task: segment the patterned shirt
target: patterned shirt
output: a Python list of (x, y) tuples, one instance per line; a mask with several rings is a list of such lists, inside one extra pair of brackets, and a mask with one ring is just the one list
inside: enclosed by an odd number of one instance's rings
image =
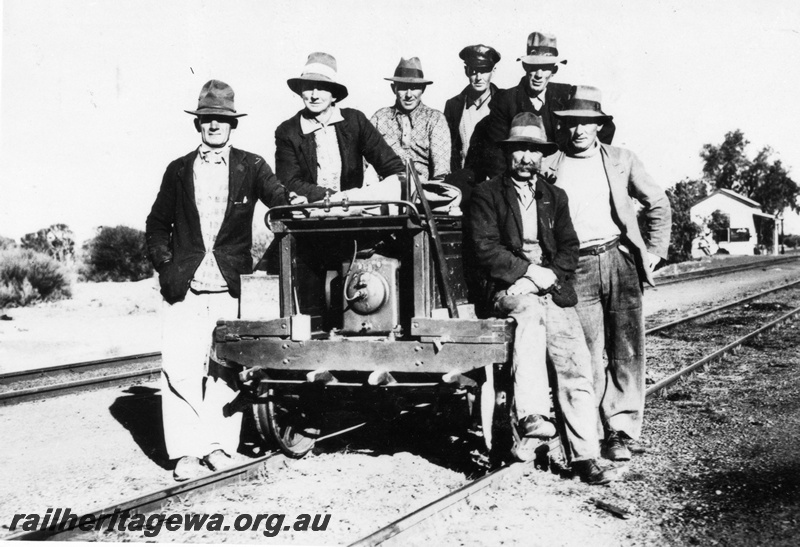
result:
[(444, 114), (421, 103), (409, 114), (405, 114), (395, 106), (382, 108), (375, 113), (370, 120), (399, 157), (404, 161), (410, 159), (422, 181), (443, 179), (450, 171), (451, 143), (449, 130)]
[(199, 213), (202, 235), (206, 253), (191, 282), (191, 288), (197, 291), (220, 292), (227, 290), (227, 283), (222, 275), (213, 253), (213, 248), (226, 211), (228, 197), (229, 163), (230, 145), (215, 150), (202, 143), (193, 165), (193, 177), (195, 189), (195, 202)]

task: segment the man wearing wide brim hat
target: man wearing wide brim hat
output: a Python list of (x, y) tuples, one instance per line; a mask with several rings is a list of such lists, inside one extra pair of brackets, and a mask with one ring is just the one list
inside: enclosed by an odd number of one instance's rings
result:
[(269, 207), (287, 204), (286, 191), (262, 157), (230, 146), (229, 139), (243, 113), (236, 112), (232, 87), (218, 80), (210, 80), (201, 89), (197, 109), (185, 111), (194, 116), (194, 124), (202, 139), (199, 147), (168, 165), (160, 189), (146, 221), (146, 239), (148, 254), (158, 273), (161, 292), (164, 298), (161, 396), (164, 436), (168, 457), (175, 461), (174, 478), (180, 481), (195, 478), (206, 472), (229, 466), (238, 447), (242, 413), (238, 411), (227, 417), (223, 410), (237, 395), (235, 374), (212, 359), (210, 348), (211, 335), (218, 318), (237, 318), (240, 275), (252, 272), (251, 243), (255, 202), (259, 200)]
[(304, 101), (304, 109), (279, 125), (275, 132), (276, 150), (276, 173), (289, 190), (314, 201), (322, 199), (329, 193), (336, 202), (349, 191), (362, 187), (364, 180), (363, 164), (365, 160), (373, 167), (381, 179), (403, 172), (403, 163), (363, 113), (354, 109), (339, 107), (338, 102), (348, 96), (347, 88), (338, 81), (337, 62), (332, 55), (322, 52), (314, 52), (309, 55), (300, 77), (288, 79), (287, 84)]
[[(649, 176), (640, 160), (630, 151), (602, 143), (599, 138), (602, 128), (612, 120), (603, 110), (600, 89), (588, 86), (577, 86), (574, 94), (561, 110), (555, 113), (571, 138), (566, 149), (544, 159), (542, 170), (546, 176), (555, 177), (557, 187), (564, 189), (569, 197), (570, 211), (580, 243), (580, 258), (576, 278), (578, 301), (577, 309), (593, 360), (594, 387), (598, 400), (600, 422), (603, 429), (605, 458), (621, 461), (629, 460), (641, 433), (644, 407), (645, 367), (644, 320), (642, 308), (642, 283), (653, 285), (652, 272), (660, 261), (667, 256), (671, 227), (670, 203), (663, 189)], [(607, 348), (607, 366), (602, 357)], [(636, 201), (642, 206), (637, 214)]]
[(500, 59), (500, 55), (494, 48), (480, 44), (464, 47), (458, 55), (464, 63), (464, 71), (470, 83), (457, 95), (446, 101), (444, 113), (451, 134), (451, 172), (454, 173), (464, 167), (471, 139), (477, 125), (489, 114), (492, 99), (499, 90), (492, 82), (496, 66)]
[(427, 86), (434, 82), (425, 78), (420, 61), (416, 56), (407, 59), (402, 57), (392, 76), (383, 79), (392, 82), (391, 87), (396, 99), (394, 105), (380, 109), (371, 117), (370, 121), (384, 137), (386, 141), (403, 161), (411, 160), (421, 180), (443, 180), (450, 172), (451, 146), (447, 123), (442, 113), (423, 104), (421, 98)]
[[(575, 89), (570, 85), (550, 81), (561, 66), (567, 63), (559, 51), (556, 36), (547, 33), (536, 31), (529, 34), (526, 46), (526, 55), (519, 57), (525, 72), (517, 86), (502, 91), (493, 101), (492, 110), (487, 122), (486, 141), (476, 148), (476, 153), (482, 154), (477, 157), (468, 157), (466, 163), (476, 171), (476, 178), (491, 177), (502, 172), (506, 168), (502, 153), (494, 144), (507, 136), (511, 121), (519, 112), (530, 112), (541, 117), (548, 138), (563, 148), (570, 140), (563, 131), (559, 131), (558, 121), (553, 112), (563, 109)], [(613, 122), (606, 123), (600, 136), (601, 142), (611, 143), (615, 128)]]
[(478, 262), (486, 276), (492, 316), (513, 317), (516, 322), (512, 359), (514, 406), (516, 414), (514, 456), (523, 461), (533, 458), (538, 439), (546, 439), (555, 435), (556, 430), (550, 419), (550, 399), (547, 367), (552, 365), (556, 380), (552, 395), (560, 410), (559, 424), (566, 451), (574, 472), (589, 484), (603, 484), (615, 479), (613, 471), (598, 466), (599, 446), (596, 429), (596, 409), (592, 383), (591, 360), (575, 309), (576, 298), (571, 279), (578, 262), (578, 240), (569, 214), (566, 193), (539, 177), (539, 164), (544, 154), (556, 150), (557, 146), (547, 138), (543, 125), (537, 116), (526, 112), (514, 117), (507, 137), (499, 141), (507, 161), (505, 172), (476, 187), (471, 199), (470, 230)]

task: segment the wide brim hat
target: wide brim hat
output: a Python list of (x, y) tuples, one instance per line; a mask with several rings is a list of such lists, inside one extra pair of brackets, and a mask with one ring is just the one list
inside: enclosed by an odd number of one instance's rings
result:
[(337, 64), (335, 58), (331, 55), (321, 52), (314, 52), (309, 55), (300, 77), (288, 79), (287, 84), (292, 91), (299, 95), (301, 94), (306, 82), (315, 82), (324, 84), (323, 87), (328, 88), (336, 101), (340, 101), (348, 96), (348, 92), (347, 87), (337, 81)]
[(604, 113), (601, 106), (602, 100), (602, 94), (598, 88), (590, 86), (576, 86), (575, 91), (571, 98), (567, 102), (566, 110), (554, 111), (554, 115), (560, 118), (578, 118), (589, 119), (598, 124), (613, 120), (613, 116)]
[(428, 85), (434, 83), (424, 78), (424, 74), (422, 70), (420, 60), (416, 56), (409, 59), (401, 58), (400, 62), (395, 70), (393, 77), (383, 78), (386, 80), (396, 82)]
[(237, 112), (234, 107), (234, 90), (227, 84), (218, 80), (209, 80), (202, 88), (198, 100), (198, 106), (196, 110), (184, 110), (185, 112), (196, 116), (209, 115), (215, 115), (236, 118), (246, 116), (247, 114)]
[(546, 134), (541, 118), (530, 112), (523, 112), (518, 114), (513, 118), (509, 132), (509, 137), (496, 143), (502, 147), (522, 143), (531, 144), (546, 154), (554, 152), (558, 149), (558, 145), (548, 140)]
[(567, 60), (560, 56), (557, 47), (557, 40), (554, 35), (538, 32), (534, 32), (529, 35), (527, 43), (527, 54), (518, 58), (517, 61), (530, 65), (544, 65), (567, 64)]

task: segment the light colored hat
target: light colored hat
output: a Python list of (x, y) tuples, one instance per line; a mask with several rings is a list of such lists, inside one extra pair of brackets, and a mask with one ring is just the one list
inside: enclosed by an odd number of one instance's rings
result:
[(595, 87), (578, 85), (575, 89), (575, 94), (567, 101), (567, 110), (553, 111), (557, 117), (596, 118), (598, 123), (602, 123), (612, 120), (613, 117), (604, 113), (601, 108), (601, 91)]
[(196, 110), (185, 110), (187, 113), (198, 116), (203, 115), (221, 115), (234, 118), (245, 116), (247, 114), (241, 113), (237, 113), (234, 107), (234, 92), (231, 87), (227, 84), (218, 80), (209, 80), (202, 88), (198, 100), (198, 106)]
[(527, 43), (527, 55), (516, 59), (526, 64), (535, 65), (567, 64), (566, 60), (559, 57), (557, 46), (557, 40), (555, 35), (538, 32), (534, 32), (529, 35)]
[(348, 96), (348, 89), (342, 84), (337, 82), (337, 63), (335, 59), (332, 55), (322, 52), (314, 52), (309, 55), (300, 77), (287, 80), (288, 85), (292, 91), (299, 95), (301, 94), (304, 82), (319, 82), (325, 84), (330, 90), (335, 100), (340, 101)]
[(418, 57), (413, 57), (409, 59), (401, 58), (393, 77), (383, 78), (386, 80), (403, 83), (432, 84), (433, 82), (424, 78), (424, 74), (421, 67), (421, 63)]
[(501, 146), (516, 143), (526, 143), (535, 145), (538, 149), (547, 154), (554, 152), (558, 149), (558, 144), (548, 141), (542, 121), (540, 117), (530, 112), (523, 112), (518, 114), (513, 118), (507, 139), (498, 142)]

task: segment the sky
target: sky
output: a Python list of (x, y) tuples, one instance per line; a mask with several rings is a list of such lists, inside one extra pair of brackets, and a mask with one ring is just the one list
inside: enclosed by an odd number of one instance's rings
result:
[[(557, 35), (560, 54), (569, 61), (552, 80), (601, 88), (604, 112), (613, 115), (617, 128), (614, 144), (633, 150), (663, 188), (700, 175), (702, 144), (721, 143), (726, 132), (741, 128), (749, 142), (751, 155), (769, 144), (797, 182), (800, 178), (800, 100), (800, 3), (795, 0), (659, 1), (441, 0), (437, 2), (324, 1), (184, 0), (3, 0), (2, 5), (2, 47), (0, 57), (0, 235), (15, 238), (59, 222), (70, 226), (79, 242), (91, 236), (98, 226), (126, 225), (142, 230), (168, 162), (195, 149), (200, 140), (185, 109), (195, 109), (201, 86), (212, 77), (229, 83), (236, 92), (236, 110), (247, 113), (232, 137), (232, 145), (261, 155), (274, 167), (274, 129), (302, 107), (301, 99), (290, 91), (285, 80), (299, 76), (310, 51), (325, 51), (337, 57), (340, 82), (348, 87), (349, 95), (340, 105), (371, 114), (394, 101), (386, 77), (390, 77), (401, 57), (419, 56), (426, 77), (434, 81), (422, 97), (426, 105), (438, 109), (467, 84), (458, 52), (466, 45), (481, 43), (497, 48), (502, 57), (493, 80), (501, 89), (516, 85), (523, 72), (517, 57), (524, 55), (528, 33), (539, 30)], [(800, 216), (786, 221), (786, 233), (800, 233)]]

